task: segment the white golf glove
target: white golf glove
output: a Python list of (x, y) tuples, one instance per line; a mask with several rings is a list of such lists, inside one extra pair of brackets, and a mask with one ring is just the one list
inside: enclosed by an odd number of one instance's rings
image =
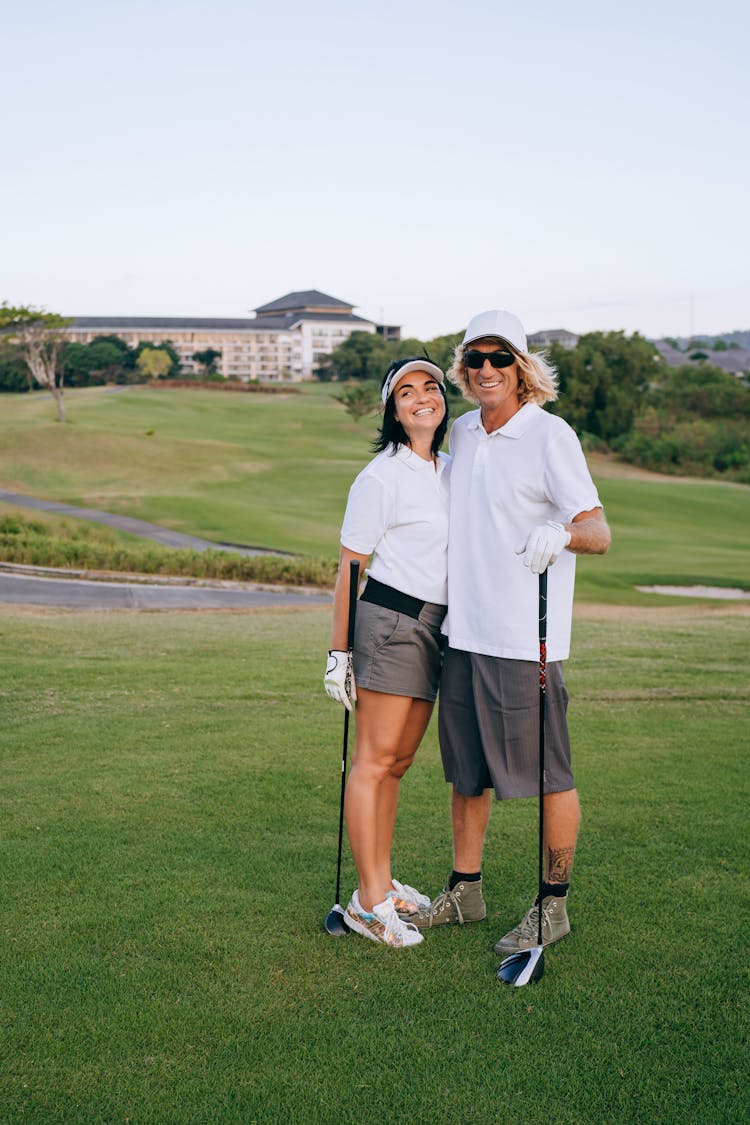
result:
[(352, 704), (357, 701), (356, 686), (353, 672), (352, 651), (329, 650), (326, 671), (324, 679), (324, 685), (329, 698), (344, 705), (348, 711), (352, 712)]
[(516, 554), (523, 554), (522, 563), (531, 569), (533, 573), (540, 574), (553, 564), (563, 549), (570, 543), (571, 535), (559, 522), (549, 521), (545, 524), (537, 526), (530, 531), (525, 542), (516, 549)]

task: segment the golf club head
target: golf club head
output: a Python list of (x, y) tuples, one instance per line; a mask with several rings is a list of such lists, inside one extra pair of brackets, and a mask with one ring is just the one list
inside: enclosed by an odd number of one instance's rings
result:
[(534, 981), (540, 980), (544, 971), (544, 954), (542, 946), (537, 946), (530, 949), (517, 952), (510, 955), (503, 960), (497, 970), (497, 976), (500, 981), (520, 987)]
[(325, 931), (331, 936), (346, 936), (350, 931), (345, 921), (343, 909), (337, 902), (326, 917), (324, 923)]

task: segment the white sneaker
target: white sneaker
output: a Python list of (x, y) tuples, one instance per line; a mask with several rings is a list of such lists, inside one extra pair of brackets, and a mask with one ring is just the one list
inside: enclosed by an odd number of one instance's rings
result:
[(388, 892), (387, 896), (393, 903), (397, 913), (402, 917), (418, 913), (422, 910), (426, 910), (430, 905), (429, 897), (418, 892), (414, 887), (401, 883), (393, 878), (392, 883), (393, 890)]
[(345, 920), (350, 929), (376, 942), (399, 948), (418, 944), (423, 940), (423, 936), (416, 927), (401, 920), (396, 912), (392, 899), (387, 898), (381, 903), (374, 905), (371, 912), (366, 911), (361, 907), (358, 891), (355, 891), (345, 911)]

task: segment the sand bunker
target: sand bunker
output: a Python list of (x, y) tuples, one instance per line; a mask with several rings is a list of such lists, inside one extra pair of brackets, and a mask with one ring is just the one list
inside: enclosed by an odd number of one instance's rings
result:
[(699, 585), (691, 586), (637, 586), (638, 591), (673, 596), (677, 596), (731, 600), (750, 600), (750, 592), (737, 588), (720, 587)]

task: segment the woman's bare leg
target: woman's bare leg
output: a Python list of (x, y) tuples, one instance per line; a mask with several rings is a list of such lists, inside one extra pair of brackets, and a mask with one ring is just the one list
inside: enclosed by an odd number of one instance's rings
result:
[(347, 830), (358, 876), (360, 902), (364, 909), (370, 910), (374, 904), (382, 901), (391, 887), (390, 856), (400, 780), (410, 765), (430, 717), (433, 704), (405, 697), (359, 689), (356, 716), (356, 736), (352, 767), (346, 784), (345, 811)]

